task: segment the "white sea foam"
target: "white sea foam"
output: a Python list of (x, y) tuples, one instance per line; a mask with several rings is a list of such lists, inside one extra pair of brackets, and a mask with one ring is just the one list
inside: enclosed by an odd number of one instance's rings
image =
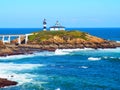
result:
[[(8, 56), (4, 57), (0, 57), (0, 60), (17, 60), (25, 58), (30, 58), (38, 56), (48, 56), (63, 55), (68, 55), (74, 52), (78, 52), (88, 54), (92, 54), (90, 52), (94, 53), (92, 52), (99, 53), (120, 53), (120, 48), (116, 48), (110, 49), (112, 48), (108, 49), (96, 49), (98, 50), (91, 48), (86, 48), (82, 49), (78, 48), (76, 49), (58, 49), (54, 52), (48, 52), (48, 51), (33, 53), (33, 54), (19, 55)], [(89, 53), (86, 52), (90, 51), (89, 52)]]
[(100, 51), (106, 53), (104, 52), (115, 53), (120, 53), (120, 48), (109, 48), (107, 49), (98, 49), (98, 51)]
[(89, 67), (85, 66), (81, 66), (80, 68), (87, 69)]
[(15, 59), (16, 60), (26, 58), (34, 57), (34, 55), (32, 53), (31, 55), (29, 54), (25, 55), (15, 55), (3, 57), (0, 57), (0, 60), (14, 60)]
[(81, 51), (94, 50), (96, 49), (88, 48), (79, 49), (81, 48), (77, 48), (75, 49), (58, 49), (55, 51), (60, 50), (58, 51), (70, 52)]
[[(111, 53), (120, 53), (120, 48), (110, 48), (104, 49), (98, 48), (100, 49), (86, 48), (82, 49), (76, 48), (78, 49), (58, 49), (55, 51), (55, 55), (66, 55), (73, 54), (75, 52), (81, 52), (79, 54), (86, 55), (93, 54), (91, 53), (96, 53), (96, 56), (98, 54)], [(90, 59), (91, 59), (91, 58), (90, 57)], [(93, 59), (94, 59), (94, 58), (93, 57)], [(99, 59), (100, 59), (100, 58), (99, 57)], [(96, 59), (95, 58), (95, 60), (96, 60)]]
[(34, 79), (31, 78), (36, 77), (36, 75), (28, 74), (29, 73), (22, 74), (18, 74), (11, 72), (12, 73), (9, 72), (7, 73), (0, 73), (0, 77), (4, 78), (8, 78), (6, 79), (16, 81), (20, 84), (28, 82), (30, 82)]
[(103, 52), (101, 51), (106, 52), (120, 52), (120, 48), (108, 48), (104, 49), (98, 48), (99, 49), (88, 48), (84, 48), (82, 49), (79, 48), (75, 49), (56, 49), (55, 54), (58, 54), (63, 55), (61, 54), (65, 55), (63, 54), (69, 54), (71, 52), (84, 51), (100, 51)]
[(25, 70), (29, 70), (36, 69), (34, 68), (45, 66), (42, 64), (20, 64), (6, 63), (0, 63), (0, 77), (2, 78), (6, 78), (10, 80), (16, 81), (20, 84), (28, 82), (31, 82), (33, 80), (31, 79), (37, 76), (32, 74), (26, 73), (21, 73), (21, 71)]
[(58, 49), (56, 50), (55, 51), (55, 55), (65, 55), (70, 53), (65, 51)]
[(78, 48), (76, 49), (58, 49), (55, 51), (55, 55), (66, 55), (72, 53), (70, 52), (75, 52), (82, 51), (95, 50), (91, 48), (86, 48), (82, 49)]
[(89, 57), (88, 60), (93, 61), (97, 61), (101, 60), (101, 58), (91, 57)]
[(107, 56), (109, 57), (106, 56), (102, 58), (105, 59), (120, 59), (120, 57), (111, 57)]
[(33, 54), (33, 56), (54, 56), (56, 54), (53, 52), (45, 51), (43, 52), (38, 52)]
[(17, 60), (25, 58), (30, 58), (38, 56), (53, 56), (54, 54), (54, 52), (39, 52), (31, 54), (19, 55), (15, 55), (3, 57), (0, 57), (0, 60)]
[(106, 59), (109, 57), (105, 56), (102, 58)]
[(56, 88), (58, 89), (54, 89), (57, 90), (62, 90), (60, 88)]
[(7, 70), (18, 70), (16, 71), (20, 70), (18, 71), (23, 70), (31, 69), (44, 66), (46, 65), (40, 64), (18, 64), (8, 63), (10, 64), (6, 63), (0, 63), (0, 67), (1, 65), (0, 70), (0, 71)]
[(111, 59), (115, 59), (117, 57), (110, 57)]
[(120, 41), (115, 41), (118, 43), (120, 43)]

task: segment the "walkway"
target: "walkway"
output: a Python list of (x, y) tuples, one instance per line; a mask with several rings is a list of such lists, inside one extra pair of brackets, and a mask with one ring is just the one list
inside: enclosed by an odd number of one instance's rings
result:
[[(11, 37), (17, 37), (18, 39), (18, 44), (21, 44), (21, 37), (24, 37), (25, 41), (25, 44), (27, 44), (28, 40), (28, 36), (33, 34), (3, 34), (5, 35), (1, 34), (0, 33), (0, 38), (2, 38), (2, 41), (5, 45), (6, 41), (7, 43), (11, 43)], [(4, 39), (7, 38), (7, 40)]]

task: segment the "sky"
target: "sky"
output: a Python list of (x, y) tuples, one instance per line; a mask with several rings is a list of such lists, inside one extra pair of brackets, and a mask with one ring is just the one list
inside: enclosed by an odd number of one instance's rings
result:
[(120, 27), (120, 0), (0, 0), (0, 28), (40, 28), (44, 26), (42, 24), (44, 17), (47, 21), (47, 27), (54, 25), (57, 20), (61, 23), (60, 24), (66, 27), (86, 28), (90, 28), (90, 27), (94, 28), (99, 27)]

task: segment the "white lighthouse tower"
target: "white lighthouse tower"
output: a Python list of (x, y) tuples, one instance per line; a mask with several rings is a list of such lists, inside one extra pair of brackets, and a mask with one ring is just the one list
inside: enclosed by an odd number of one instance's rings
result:
[(43, 22), (43, 31), (46, 31), (47, 30), (46, 26), (47, 22), (46, 24), (46, 19), (44, 19)]

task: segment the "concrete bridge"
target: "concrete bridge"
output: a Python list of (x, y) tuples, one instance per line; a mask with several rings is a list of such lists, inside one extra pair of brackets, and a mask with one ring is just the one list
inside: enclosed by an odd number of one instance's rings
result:
[[(2, 42), (5, 44), (6, 43), (11, 43), (11, 38), (13, 37), (17, 37), (18, 41), (18, 44), (21, 44), (21, 37), (24, 37), (25, 41), (25, 44), (27, 44), (28, 40), (28, 36), (33, 34), (0, 34), (0, 38), (2, 38)], [(7, 40), (4, 39), (7, 38)]]

